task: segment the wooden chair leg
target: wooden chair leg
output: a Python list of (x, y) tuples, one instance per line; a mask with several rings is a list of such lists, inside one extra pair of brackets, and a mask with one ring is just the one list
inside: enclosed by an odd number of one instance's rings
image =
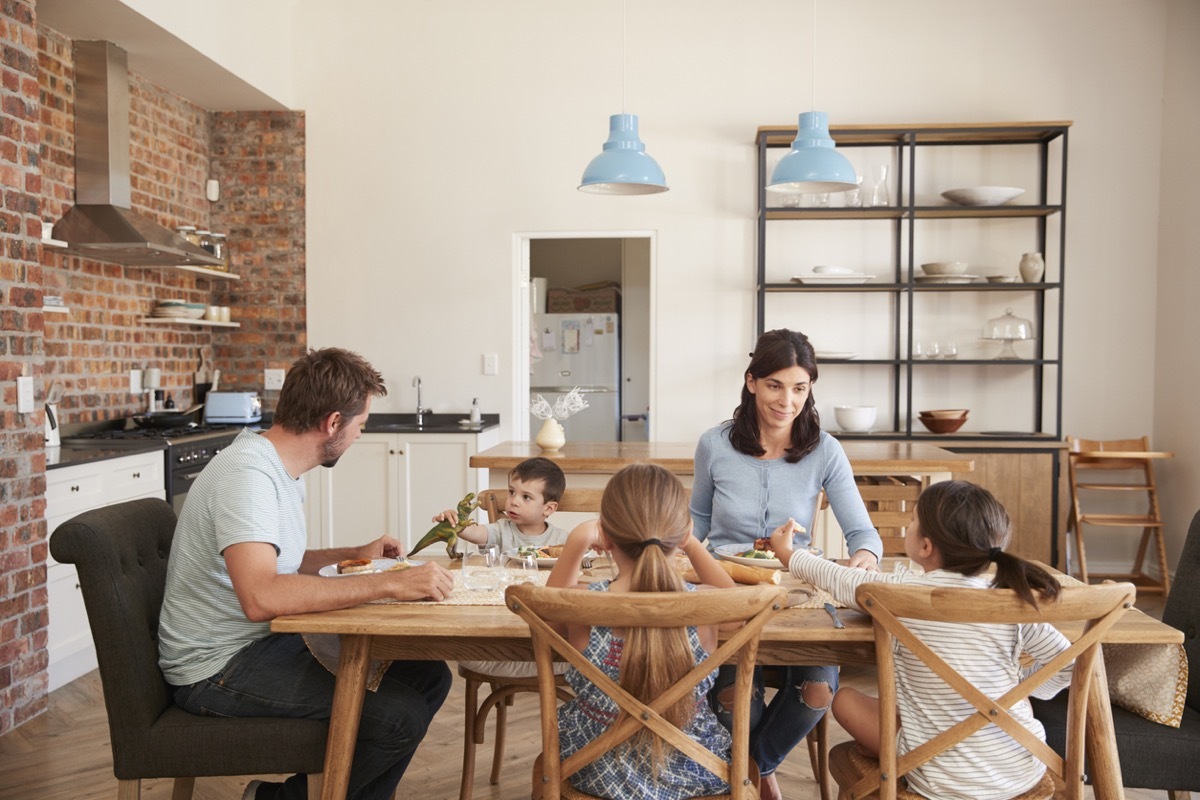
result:
[(477, 741), (482, 741), (482, 731), (476, 732), (475, 718), (480, 683), (467, 676), (465, 691), (465, 724), (463, 752), (463, 762), (461, 776), (459, 800), (471, 800), (473, 792), (473, 786), (475, 769), (476, 747)]
[(140, 800), (141, 796), (140, 787), (140, 779), (134, 779), (130, 780), (118, 780), (118, 800)]
[(1161, 528), (1156, 528), (1155, 532), (1158, 560), (1158, 565), (1160, 572), (1164, 602), (1169, 592), (1169, 576), (1163, 531)]
[[(323, 787), (323, 773), (309, 773), (307, 776), (307, 790), (309, 798), (320, 798)], [(398, 789), (396, 794), (398, 797)]]
[(814, 779), (817, 783), (820, 791), (820, 800), (831, 800), (831, 782), (828, 759), (828, 726), (829, 712), (827, 711), (806, 738)]
[(513, 703), (513, 696), (509, 695), (504, 702), (496, 704), (495, 711), (495, 741), (493, 759), (489, 782), (493, 785), (498, 785), (502, 766), (505, 746), (507, 715), (507, 707)]
[(176, 777), (173, 783), (172, 800), (190, 800), (193, 796), (195, 781), (195, 777)]

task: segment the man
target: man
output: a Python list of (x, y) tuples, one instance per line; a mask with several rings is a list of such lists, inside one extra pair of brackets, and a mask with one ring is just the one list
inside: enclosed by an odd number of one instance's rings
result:
[[(270, 428), (261, 435), (245, 430), (205, 468), (190, 490), (175, 532), (160, 623), (160, 664), (180, 707), (193, 713), (232, 716), (284, 716), (329, 719), (335, 678), (314, 658), (299, 635), (271, 634), (268, 622), (276, 616), (354, 606), (372, 600), (444, 599), (452, 590), (452, 575), (433, 563), (405, 570), (340, 579), (319, 577), (319, 568), (345, 560), (402, 556), (401, 543), (387, 536), (357, 548), (306, 551), (302, 476), (318, 465), (332, 467), (361, 434), (373, 397), (387, 394), (382, 377), (359, 354), (331, 347), (306, 354), (291, 365)], [(389, 799), (451, 685), (451, 674), (443, 662), (397, 661), (386, 672), (377, 691), (367, 693), (350, 777), (349, 797), (359, 800)], [(281, 800), (306, 797), (306, 776), (297, 775), (280, 784), (251, 781), (242, 800)]]

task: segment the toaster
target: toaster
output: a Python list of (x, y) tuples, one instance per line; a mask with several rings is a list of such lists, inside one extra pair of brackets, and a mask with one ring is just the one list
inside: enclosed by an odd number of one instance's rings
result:
[(205, 394), (204, 419), (206, 423), (251, 423), (260, 421), (262, 417), (262, 401), (256, 392), (230, 391), (212, 391)]

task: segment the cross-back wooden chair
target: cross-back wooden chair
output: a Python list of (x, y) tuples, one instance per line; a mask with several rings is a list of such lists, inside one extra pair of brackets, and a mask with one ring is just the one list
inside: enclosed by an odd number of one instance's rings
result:
[[(1019, 798), (1050, 797), (1083, 798), (1084, 740), (1088, 696), (1102, 636), (1133, 603), (1137, 590), (1129, 583), (1063, 588), (1058, 600), (1032, 607), (1011, 590), (953, 588), (867, 583), (856, 590), (856, 602), (873, 618), (879, 683), (881, 746), (879, 762), (866, 758), (852, 741), (838, 745), (831, 752), (831, 768), (844, 800), (872, 797), (920, 800), (922, 796), (900, 787), (900, 778), (989, 724), (995, 724), (1048, 766), (1041, 783)], [(960, 623), (1021, 623), (1085, 621), (1084, 632), (1071, 646), (998, 699), (989, 698), (937, 655), (905, 623), (914, 620)], [(947, 688), (967, 700), (976, 712), (900, 757), (897, 753), (897, 702), (893, 645), (896, 640), (947, 683)], [(1075, 659), (1070, 687), (1066, 755), (1064, 759), (1012, 717), (1009, 708), (1026, 701), (1030, 694)]]
[[(786, 591), (776, 586), (737, 587), (718, 591), (608, 594), (576, 589), (556, 589), (523, 584), (506, 589), (506, 605), (530, 626), (538, 672), (543, 750), (534, 766), (533, 797), (548, 800), (591, 798), (572, 787), (567, 780), (580, 769), (645, 728), (729, 784), (731, 800), (758, 799), (758, 773), (749, 756), (749, 720), (753, 670), (762, 628), (769, 618), (786, 605)], [(717, 649), (651, 704), (643, 704), (604, 674), (550, 626), (552, 622), (624, 628), (637, 627), (681, 627), (724, 623), (745, 620), (745, 624), (726, 638)], [(694, 693), (697, 686), (717, 667), (733, 659), (738, 667), (734, 704), (731, 761), (727, 763), (660, 716), (661, 710)], [(615, 725), (566, 759), (561, 761), (553, 660), (556, 655), (570, 663), (618, 704), (625, 713)]]
[[(492, 785), (498, 784), (503, 761), (506, 739), (507, 708), (512, 705), (516, 693), (536, 693), (538, 689), (536, 676), (518, 677), (494, 675), (470, 669), (459, 663), (457, 671), (465, 679), (465, 726), (463, 764), (460, 785), (460, 800), (472, 800), (477, 745), (484, 743), (487, 716), (495, 709), (495, 737), (492, 766), (489, 780)], [(569, 512), (598, 513), (603, 489), (582, 488), (565, 490), (559, 502), (559, 510)], [(505, 507), (508, 493), (507, 489), (488, 489), (478, 493), (479, 507), (485, 511), (489, 523), (500, 519)], [(571, 696), (564, 681), (559, 680), (559, 695), (565, 700)], [(480, 704), (479, 699), (480, 688), (486, 683), (490, 690)]]
[[(1068, 436), (1068, 466), (1072, 511), (1069, 526), (1073, 532), (1081, 580), (1125, 580), (1133, 582), (1141, 592), (1167, 594), (1169, 590), (1168, 568), (1153, 464), (1154, 460), (1171, 457), (1172, 453), (1151, 451), (1148, 438), (1100, 441)], [(1129, 571), (1121, 573), (1088, 573), (1083, 534), (1084, 525), (1125, 529), (1141, 535), (1134, 563)], [(1159, 578), (1146, 574), (1144, 564), (1151, 540), (1155, 546)]]

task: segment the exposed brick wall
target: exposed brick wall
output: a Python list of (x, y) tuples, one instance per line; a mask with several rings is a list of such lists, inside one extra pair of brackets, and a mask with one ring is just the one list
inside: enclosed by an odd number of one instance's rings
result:
[[(214, 225), (230, 234), (233, 269), (242, 279), (218, 288), (219, 304), (232, 306), (234, 316), (244, 323), (240, 330), (221, 330), (216, 337), (215, 360), (222, 368), (222, 387), (262, 391), (263, 367), (287, 368), (306, 349), (305, 152), (305, 115), (301, 112), (228, 112), (212, 114), (212, 175), (221, 181), (221, 198), (213, 214)], [(278, 392), (263, 393), (264, 407), (272, 408)]]
[(0, 8), (0, 27), (4, 32), (0, 63), (0, 365), (2, 429), (0, 433), (0, 735), (45, 710), (47, 640), (45, 512), (45, 454), (42, 445), (42, 414), (17, 412), (15, 379), (24, 373), (39, 380), (44, 367), (39, 256), (40, 210), (38, 43), (31, 0), (7, 0)]

